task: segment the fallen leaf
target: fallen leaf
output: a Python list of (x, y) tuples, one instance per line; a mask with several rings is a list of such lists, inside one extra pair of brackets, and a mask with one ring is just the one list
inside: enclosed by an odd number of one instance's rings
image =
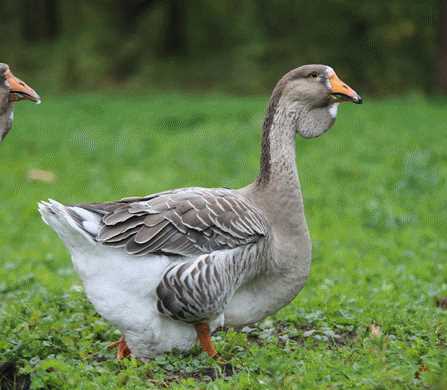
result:
[(377, 325), (375, 324), (371, 324), (369, 327), (370, 332), (372, 337), (380, 337), (382, 335), (381, 328)]
[(442, 309), (443, 309), (447, 310), (447, 297), (439, 297), (437, 298), (436, 299), (436, 306)]
[(44, 170), (36, 169), (30, 169), (27, 174), (28, 179), (32, 181), (38, 181), (42, 182), (51, 183), (55, 181), (56, 180), (56, 176), (53, 172)]
[(415, 376), (416, 379), (420, 379), (420, 377), (421, 373), (429, 371), (427, 366), (425, 364), (421, 364), (418, 369), (418, 371), (416, 371)]

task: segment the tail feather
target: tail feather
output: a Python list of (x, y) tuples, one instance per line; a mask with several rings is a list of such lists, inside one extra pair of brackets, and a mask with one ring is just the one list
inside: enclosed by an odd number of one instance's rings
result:
[(69, 249), (75, 249), (87, 245), (96, 244), (95, 238), (101, 224), (99, 215), (76, 206), (66, 206), (50, 198), (47, 202), (43, 201), (38, 203), (38, 209), (44, 222), (54, 229)]

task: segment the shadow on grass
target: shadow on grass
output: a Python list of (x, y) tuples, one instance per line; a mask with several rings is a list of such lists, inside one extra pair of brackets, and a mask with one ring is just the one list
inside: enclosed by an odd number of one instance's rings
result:
[(31, 383), (31, 379), (29, 374), (19, 374), (19, 369), (17, 366), (16, 362), (11, 361), (7, 362), (0, 363), (0, 390), (26, 390), (30, 389)]

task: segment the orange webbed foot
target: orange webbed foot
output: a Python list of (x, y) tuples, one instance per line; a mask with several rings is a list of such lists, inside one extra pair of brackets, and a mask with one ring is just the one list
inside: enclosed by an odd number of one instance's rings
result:
[(117, 347), (117, 352), (116, 356), (117, 360), (121, 360), (131, 355), (131, 352), (125, 340), (124, 336), (121, 336), (119, 340), (110, 344), (108, 347), (109, 349)]
[(209, 327), (210, 326), (206, 323), (199, 323), (194, 325), (195, 329), (196, 329), (199, 341), (203, 351), (204, 351), (211, 357), (217, 359), (219, 355), (218, 354), (212, 342)]

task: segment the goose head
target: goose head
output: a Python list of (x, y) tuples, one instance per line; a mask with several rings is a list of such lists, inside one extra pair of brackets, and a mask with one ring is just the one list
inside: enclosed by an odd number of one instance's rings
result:
[(296, 131), (305, 138), (311, 138), (318, 137), (329, 129), (335, 121), (337, 113), (338, 105), (343, 102), (350, 102), (358, 104), (362, 104), (362, 99), (360, 95), (340, 79), (335, 72), (330, 66), (313, 64), (311, 65), (305, 65), (288, 72), (277, 84), (273, 92), (271, 100), (270, 114), (275, 115), (279, 110), (283, 115), (292, 116), (296, 119)]
[(29, 86), (25, 83), (13, 75), (8, 65), (0, 62), (0, 93), (2, 97), (8, 96), (8, 102), (15, 102), (23, 100), (28, 100), (32, 101), (36, 103), (40, 103), (41, 99), (37, 93)]
[(23, 100), (29, 100), (39, 104), (41, 100), (38, 94), (28, 85), (13, 75), (8, 65), (0, 62), (0, 142), (4, 139), (12, 127), (13, 115), (13, 109), (14, 103)]

